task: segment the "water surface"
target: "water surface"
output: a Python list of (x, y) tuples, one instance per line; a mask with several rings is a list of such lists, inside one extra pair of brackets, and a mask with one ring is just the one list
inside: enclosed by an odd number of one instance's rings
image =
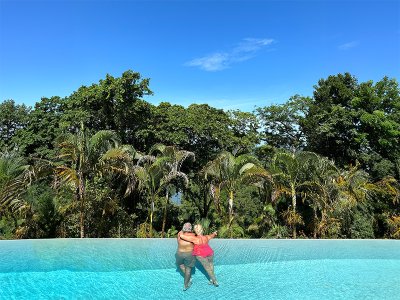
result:
[(213, 299), (400, 299), (400, 241), (390, 240), (234, 240), (214, 239), (209, 242), (215, 252), (215, 270), (220, 286), (216, 287), (207, 285), (207, 280), (201, 269), (195, 269), (193, 276), (193, 285), (188, 291), (182, 292), (183, 278), (177, 271), (175, 264), (176, 239), (54, 239), (52, 240), (28, 240), (0, 241), (0, 299)]

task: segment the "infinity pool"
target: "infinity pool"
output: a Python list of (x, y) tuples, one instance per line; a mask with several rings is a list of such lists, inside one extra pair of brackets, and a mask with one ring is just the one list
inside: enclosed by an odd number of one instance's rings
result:
[(400, 241), (390, 240), (232, 240), (216, 239), (209, 242), (215, 251), (215, 271), (220, 287), (208, 286), (206, 278), (201, 269), (196, 268), (193, 275), (193, 284), (189, 290), (183, 292), (183, 278), (177, 271), (175, 264), (176, 239), (55, 239), (53, 240), (28, 240), (0, 241), (0, 299), (203, 299), (375, 299), (400, 299)]

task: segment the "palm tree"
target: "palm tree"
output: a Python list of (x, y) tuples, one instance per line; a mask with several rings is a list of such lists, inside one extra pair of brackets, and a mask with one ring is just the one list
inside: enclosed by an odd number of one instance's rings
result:
[(350, 209), (356, 206), (357, 204), (365, 202), (370, 192), (375, 189), (375, 185), (369, 182), (369, 175), (364, 171), (360, 169), (358, 163), (354, 166), (350, 166), (348, 170), (342, 171), (340, 175), (337, 177), (336, 182), (338, 189), (338, 197), (339, 205), (341, 209)]
[[(169, 188), (174, 180), (178, 178), (181, 178), (187, 187), (188, 181), (189, 181), (186, 174), (181, 171), (181, 169), (183, 162), (190, 158), (194, 160), (196, 155), (192, 152), (184, 150), (181, 150), (174, 146), (168, 146), (161, 144), (156, 144), (151, 148), (150, 153), (155, 153), (159, 152), (163, 157), (167, 159), (164, 169), (166, 177), (166, 182), (168, 182), (165, 187), (165, 202), (163, 210), (162, 233), (160, 234), (164, 237), (167, 215), (168, 206), (170, 201), (169, 192)], [(176, 187), (176, 183), (171, 185)]]
[(100, 131), (93, 135), (89, 135), (82, 125), (81, 130), (74, 134), (70, 134), (66, 135), (63, 141), (59, 145), (60, 153), (58, 157), (60, 162), (56, 167), (56, 178), (61, 181), (56, 184), (63, 183), (73, 187), (75, 202), (79, 205), (80, 235), (82, 239), (85, 235), (85, 208), (87, 184), (94, 179), (95, 175), (99, 173), (102, 165), (101, 162), (102, 155), (118, 144), (118, 140), (114, 132), (106, 130)]
[(266, 229), (266, 227), (272, 227), (276, 226), (276, 222), (277, 200), (281, 191), (275, 188), (274, 175), (271, 170), (270, 166), (266, 165), (265, 166), (256, 165), (251, 168), (245, 171), (243, 178), (243, 182), (254, 186), (257, 188), (260, 199), (263, 204), (263, 208), (258, 217), (254, 219), (254, 223), (250, 225), (248, 229), (256, 233), (260, 233)]
[(212, 161), (211, 161), (204, 167), (203, 171), (205, 179), (211, 179), (212, 184), (211, 189), (212, 196), (214, 197), (217, 211), (221, 211), (219, 199), (220, 197), (220, 192), (223, 190), (227, 191), (229, 196), (228, 203), (228, 213), (227, 228), (230, 229), (234, 219), (234, 195), (239, 185), (242, 181), (247, 171), (255, 167), (258, 163), (257, 159), (254, 156), (246, 154), (235, 157), (231, 152), (223, 151)]
[(27, 164), (25, 159), (15, 152), (3, 151), (5, 152), (0, 152), (0, 215), (7, 215), (11, 217), (14, 223), (16, 229), (18, 226), (16, 213), (21, 213), (25, 212), (25, 219), (28, 215), (30, 216), (31, 207), (25, 200), (23, 196), (26, 192), (29, 185), (31, 184), (33, 175), (31, 166)]
[(304, 200), (308, 202), (314, 213), (314, 231), (313, 235), (315, 239), (319, 233), (323, 238), (331, 225), (337, 224), (337, 220), (333, 216), (334, 205), (336, 204), (337, 198), (337, 187), (335, 179), (339, 176), (339, 171), (336, 167), (333, 161), (329, 160), (328, 158), (317, 155), (314, 159), (309, 159), (309, 177), (304, 184), (306, 188), (303, 194)]
[[(32, 222), (37, 216), (35, 209), (36, 204), (35, 199), (30, 199), (26, 197), (29, 188), (34, 181), (52, 173), (52, 169), (49, 162), (41, 159), (35, 159), (35, 163), (33, 165), (27, 164), (26, 159), (15, 152), (3, 151), (5, 152), (0, 152), (0, 213), (3, 211), (13, 218), (15, 227), (18, 227), (16, 234), (17, 237), (25, 236), (28, 231), (33, 228), (36, 222)], [(23, 221), (22, 225), (17, 226), (17, 215), (21, 216)]]
[[(183, 150), (179, 150), (173, 146), (167, 146), (160, 144), (155, 144), (150, 151), (150, 153), (154, 153), (158, 151), (162, 154), (158, 156), (148, 155), (143, 156), (138, 160), (137, 165), (133, 170), (138, 182), (138, 188), (146, 193), (150, 201), (149, 206), (149, 236), (152, 237), (153, 231), (153, 220), (155, 208), (155, 201), (162, 191), (166, 191), (166, 206), (169, 202), (168, 189), (169, 184), (176, 184), (175, 181), (182, 180), (185, 186), (188, 184), (188, 178), (186, 174), (180, 171), (183, 161), (190, 157), (194, 157), (194, 153)], [(164, 214), (163, 226), (165, 231), (166, 210)], [(164, 210), (168, 209), (165, 205)]]
[[(376, 188), (371, 195), (375, 196), (382, 195), (387, 199), (391, 199), (394, 206), (399, 208), (398, 204), (400, 203), (400, 182), (395, 178), (391, 176), (387, 176), (382, 179), (374, 184)], [(386, 214), (386, 220), (389, 226), (390, 237), (395, 238), (400, 238), (400, 216), (397, 208), (397, 215), (396, 212), (396, 208), (390, 214)]]
[(120, 181), (125, 187), (125, 191), (124, 196), (127, 196), (132, 193), (136, 186), (136, 178), (133, 171), (136, 166), (136, 161), (142, 157), (142, 154), (138, 152), (130, 145), (118, 145), (115, 147), (110, 149), (105, 153), (102, 156), (100, 160), (101, 162), (102, 168), (105, 173), (117, 176), (116, 181)]
[(288, 194), (291, 199), (291, 205), (287, 211), (283, 215), (287, 223), (292, 229), (293, 238), (296, 238), (297, 234), (296, 230), (296, 226), (303, 223), (302, 217), (297, 212), (297, 196), (301, 191), (301, 189), (310, 185), (308, 179), (312, 162), (318, 159), (317, 153), (303, 151), (291, 153), (284, 151), (275, 154), (273, 158), (271, 167), (275, 184), (275, 188), (280, 193)]
[[(193, 204), (198, 210), (200, 219), (207, 219), (210, 212), (211, 207), (215, 199), (210, 192), (211, 187), (211, 183), (206, 181), (201, 174), (197, 173), (191, 178), (190, 183), (188, 187), (185, 191), (184, 195), (187, 200), (193, 203)], [(221, 213), (218, 210), (217, 213)]]
[(21, 195), (25, 192), (27, 183), (30, 183), (31, 176), (30, 167), (26, 162), (24, 158), (13, 152), (3, 151), (5, 152), (0, 152), (0, 208), (4, 209), (7, 208), (15, 208), (19, 206), (19, 202), (21, 199)]

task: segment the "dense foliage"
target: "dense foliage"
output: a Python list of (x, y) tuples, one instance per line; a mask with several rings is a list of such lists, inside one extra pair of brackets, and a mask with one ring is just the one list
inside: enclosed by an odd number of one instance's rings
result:
[(314, 87), (313, 97), (292, 96), (285, 104), (257, 108), (255, 112), (226, 111), (206, 105), (191, 104), (188, 108), (163, 102), (156, 106), (144, 100), (143, 96), (152, 95), (149, 79), (143, 79), (139, 73), (127, 70), (118, 79), (110, 76), (88, 87), (83, 86), (66, 98), (54, 97), (40, 99), (33, 108), (17, 104), (12, 100), (4, 100), (0, 106), (0, 238), (109, 237), (173, 237), (184, 221), (201, 222), (209, 230), (218, 229), (221, 237), (269, 238), (400, 238), (400, 91), (397, 81), (386, 77), (375, 83), (371, 81), (360, 83), (350, 74), (338, 74), (321, 80)]

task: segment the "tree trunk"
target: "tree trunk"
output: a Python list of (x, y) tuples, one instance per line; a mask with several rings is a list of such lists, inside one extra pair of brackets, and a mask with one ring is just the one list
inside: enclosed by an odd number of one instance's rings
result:
[(201, 214), (201, 218), (206, 218), (208, 213), (208, 208), (207, 195), (207, 191), (205, 188), (201, 194), (203, 201), (203, 208)]
[(150, 222), (149, 231), (149, 235), (150, 239), (152, 237), (153, 225), (152, 226), (153, 221), (154, 205), (154, 197), (152, 196), (151, 206), (150, 211)]
[(326, 234), (327, 224), (328, 226), (327, 221), (327, 215), (324, 209), (323, 211), (322, 209), (321, 214), (321, 221), (324, 226), (324, 229), (323, 227), (321, 231), (320, 229), (320, 236), (321, 238), (325, 238)]
[(229, 206), (229, 226), (231, 226), (233, 219), (233, 191), (230, 191)]
[(318, 227), (317, 229), (318, 224), (318, 220), (316, 211), (314, 208), (314, 229), (313, 238), (316, 239), (317, 237), (317, 233)]
[(80, 238), (84, 238), (84, 215), (82, 207), (84, 205), (81, 205), (80, 220)]
[(80, 206), (80, 238), (84, 238), (85, 234), (84, 229), (84, 211), (85, 207), (84, 202), (85, 198), (84, 193), (85, 195), (85, 183), (83, 177), (81, 173), (79, 173), (79, 187), (78, 187)]
[[(292, 184), (291, 188), (292, 204), (292, 208), (295, 215), (296, 213), (296, 203), (297, 205), (296, 197), (296, 193), (295, 188)], [(293, 237), (295, 240), (297, 236), (296, 229), (296, 224), (294, 221), (293, 228)]]
[(230, 231), (230, 236), (232, 239), (232, 232), (231, 228), (233, 221), (233, 192), (231, 189), (230, 193), (229, 204), (229, 220), (228, 227)]
[(165, 201), (166, 201), (165, 203), (163, 215), (162, 232), (162, 238), (164, 238), (165, 233), (165, 229), (167, 216), (167, 212), (169, 201), (169, 194), (167, 190), (166, 194), (166, 198)]

